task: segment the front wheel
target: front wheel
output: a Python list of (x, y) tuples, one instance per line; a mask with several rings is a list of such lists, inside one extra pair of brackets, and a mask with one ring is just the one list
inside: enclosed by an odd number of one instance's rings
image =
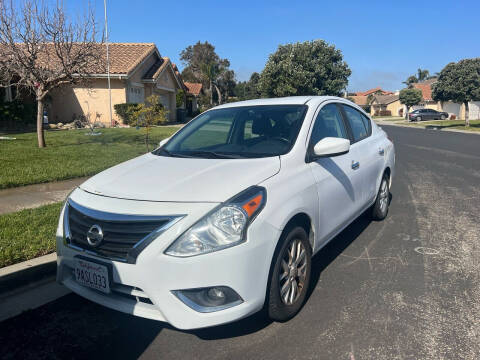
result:
[(372, 211), (371, 215), (374, 220), (383, 220), (387, 216), (388, 212), (390, 196), (389, 185), (389, 179), (387, 175), (384, 175), (381, 182), (380, 186), (375, 203), (372, 207)]
[(445, 115), (441, 115), (440, 118), (441, 120), (445, 120), (446, 116), (445, 118)]
[(312, 252), (306, 231), (301, 227), (295, 227), (282, 235), (279, 246), (275, 252), (269, 282), (269, 290), (267, 294), (267, 307), (268, 315), (272, 320), (279, 321), (286, 321), (294, 317), (301, 308), (305, 301), (310, 281)]
[(417, 118), (416, 116), (416, 120), (417, 122), (422, 120), (421, 116), (418, 116)]

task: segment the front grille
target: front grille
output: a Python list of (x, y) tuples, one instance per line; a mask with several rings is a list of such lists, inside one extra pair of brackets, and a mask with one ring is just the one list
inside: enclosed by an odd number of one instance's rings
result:
[[(67, 242), (77, 248), (114, 260), (119, 260), (134, 263), (137, 256), (148, 244), (154, 238), (183, 216), (146, 216), (126, 215), (102, 212), (83, 207), (70, 200), (66, 210), (68, 221), (68, 226), (66, 229)], [(94, 224), (100, 227), (103, 233), (103, 238), (97, 246), (91, 246), (87, 240), (87, 234)]]

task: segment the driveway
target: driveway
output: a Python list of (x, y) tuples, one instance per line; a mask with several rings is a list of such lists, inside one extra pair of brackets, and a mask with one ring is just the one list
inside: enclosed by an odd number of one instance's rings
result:
[[(272, 323), (258, 315), (224, 326), (188, 332), (179, 331), (164, 324), (119, 313), (94, 304), (75, 295), (69, 295), (54, 302), (0, 324), (0, 353), (5, 358), (115, 358), (174, 359), (397, 359), (479, 359), (480, 352), (480, 147), (478, 137), (473, 135), (384, 126), (396, 145), (397, 153), (397, 174), (392, 187), (392, 202), (389, 215), (384, 222), (370, 222), (365, 216), (358, 219), (319, 253), (314, 259), (313, 276), (313, 289), (305, 306), (297, 317), (287, 323)], [(160, 282), (163, 276), (175, 276), (175, 274), (158, 274)]]

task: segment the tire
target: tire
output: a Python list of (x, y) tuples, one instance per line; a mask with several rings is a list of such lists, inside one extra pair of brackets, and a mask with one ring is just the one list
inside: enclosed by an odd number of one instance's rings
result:
[(418, 121), (416, 122), (421, 121), (422, 121), (422, 120), (421, 116), (417, 116), (419, 117), (416, 117), (415, 121)]
[[(301, 227), (296, 226), (286, 231), (282, 235), (273, 257), (267, 294), (266, 308), (269, 318), (275, 321), (284, 322), (294, 317), (302, 307), (305, 301), (309, 286), (311, 273), (312, 252), (306, 231)], [(299, 259), (297, 267), (289, 266), (290, 261)], [(300, 248), (300, 254), (305, 254), (298, 257), (297, 249)], [(292, 255), (293, 248), (295, 248), (295, 253)]]
[(446, 116), (445, 118), (445, 115), (441, 115), (440, 118), (441, 120), (445, 120)]
[(371, 212), (371, 216), (373, 220), (383, 220), (387, 216), (389, 207), (389, 197), (390, 193), (389, 188), (389, 177), (385, 174), (382, 179), (377, 195), (375, 202), (372, 207)]

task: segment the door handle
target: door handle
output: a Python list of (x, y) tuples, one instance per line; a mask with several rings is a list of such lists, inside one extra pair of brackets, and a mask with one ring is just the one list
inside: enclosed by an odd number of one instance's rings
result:
[(379, 148), (378, 152), (379, 154), (379, 155), (383, 156), (384, 154), (384, 149), (383, 148)]
[(360, 163), (357, 161), (358, 162), (352, 161), (351, 169), (352, 168), (354, 170), (358, 169), (360, 167)]

